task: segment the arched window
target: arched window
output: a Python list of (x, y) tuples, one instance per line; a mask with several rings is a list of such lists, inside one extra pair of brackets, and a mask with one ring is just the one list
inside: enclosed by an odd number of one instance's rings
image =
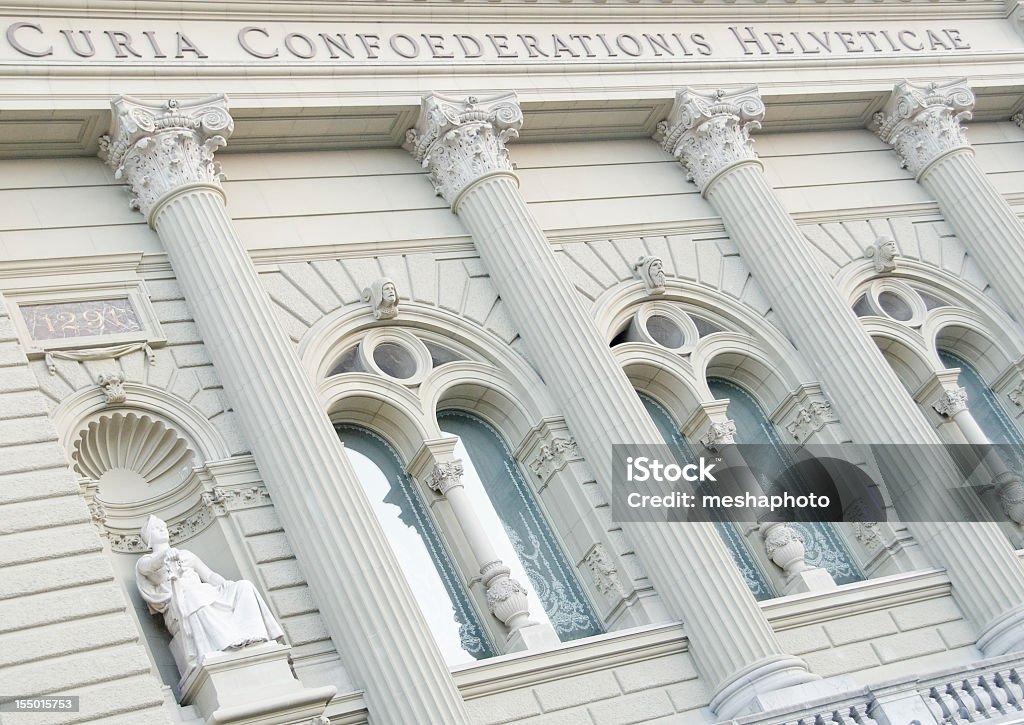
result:
[(1000, 405), (996, 397), (975, 368), (963, 358), (951, 352), (939, 350), (938, 355), (943, 364), (948, 368), (960, 368), (959, 383), (967, 391), (969, 411), (992, 443), (1012, 446), (1019, 451), (1017, 458), (1024, 458), (1024, 438)]
[(574, 572), (511, 452), (496, 431), (479, 417), (462, 411), (444, 411), (437, 416), (442, 430), (461, 439), (455, 451), (464, 463), (464, 486), (485, 526), (492, 534), (492, 538), (504, 563), (511, 568), (513, 576), (528, 588), (530, 615), (536, 621), (548, 621), (563, 642), (602, 633), (603, 628), (577, 579)]
[[(762, 444), (766, 446), (764, 455), (774, 456), (776, 465), (766, 464), (767, 468), (787, 468), (789, 456), (772, 424), (758, 402), (743, 388), (729, 381), (719, 378), (708, 378), (708, 385), (715, 398), (729, 398), (728, 416), (735, 422), (737, 443)], [(805, 561), (811, 566), (824, 568), (830, 573), (837, 584), (843, 584), (860, 581), (864, 578), (847, 548), (830, 523), (808, 522), (795, 522), (788, 525), (803, 535), (806, 551)], [(748, 461), (752, 466), (757, 467), (756, 461)]]
[[(770, 599), (777, 595), (744, 542), (735, 525), (725, 521), (716, 521), (714, 524), (727, 548), (736, 566), (754, 597), (759, 600)], [(695, 462), (697, 458), (689, 444), (679, 431), (668, 411), (648, 395), (638, 392), (639, 397), (658, 428), (664, 440), (673, 450), (679, 460)]]
[(496, 652), (460, 579), (449, 554), (411, 480), (405, 472), (398, 454), (383, 438), (361, 427), (338, 424), (337, 430), (378, 519), (446, 661), (451, 665), (494, 656)]

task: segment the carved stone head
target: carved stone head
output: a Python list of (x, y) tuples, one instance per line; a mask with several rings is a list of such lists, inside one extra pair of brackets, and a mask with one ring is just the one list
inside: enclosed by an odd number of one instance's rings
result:
[(370, 302), (376, 320), (395, 318), (398, 314), (399, 297), (395, 283), (390, 278), (381, 278), (374, 281), (363, 293), (364, 300)]
[(661, 258), (649, 255), (640, 257), (637, 262), (633, 264), (632, 268), (635, 276), (643, 282), (649, 294), (663, 294), (665, 290), (665, 283), (666, 279), (663, 262)]
[(896, 266), (895, 258), (899, 255), (899, 251), (895, 241), (891, 236), (883, 235), (877, 238), (872, 246), (865, 248), (865, 257), (872, 260), (874, 264), (876, 272), (880, 274), (894, 271)]
[(162, 543), (169, 543), (169, 535), (167, 525), (163, 520), (154, 515), (150, 515), (140, 530), (140, 536), (144, 544), (148, 549), (152, 549), (156, 545)]

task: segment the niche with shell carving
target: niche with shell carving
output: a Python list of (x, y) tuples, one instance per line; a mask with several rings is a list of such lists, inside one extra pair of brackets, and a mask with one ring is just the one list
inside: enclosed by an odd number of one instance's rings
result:
[(169, 650), (169, 636), (159, 618), (151, 616), (136, 590), (134, 567), (139, 555), (147, 550), (139, 534), (140, 526), (151, 513), (167, 521), (171, 545), (185, 547), (199, 555), (210, 567), (229, 578), (238, 578), (238, 570), (211, 502), (211, 494), (204, 479), (205, 461), (195, 440), (180, 426), (157, 413), (144, 410), (105, 409), (94, 413), (80, 423), (77, 433), (70, 442), (70, 456), (95, 522), (109, 546), (110, 560), (128, 598), (132, 603), (139, 629), (161, 678), (179, 695), (179, 674)]
[(152, 413), (127, 411), (107, 411), (94, 416), (83, 425), (72, 444), (71, 458), (76, 471), (84, 480), (82, 485), (94, 513), (108, 536), (113, 550), (134, 553), (144, 551), (137, 531), (148, 514), (156, 514), (168, 522), (172, 540), (182, 540), (199, 532), (212, 522), (213, 515), (203, 503), (202, 486), (194, 468), (202, 463), (197, 456), (197, 445), (180, 428)]

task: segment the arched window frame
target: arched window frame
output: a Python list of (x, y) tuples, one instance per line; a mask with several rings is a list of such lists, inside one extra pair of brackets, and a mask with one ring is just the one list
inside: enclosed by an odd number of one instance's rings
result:
[[(606, 335), (616, 356), (637, 391), (651, 396), (665, 407), (676, 421), (683, 421), (681, 428), (694, 451), (703, 449), (698, 440), (712, 420), (717, 421), (717, 403), (706, 382), (706, 376), (733, 378), (748, 390), (779, 436), (787, 435), (781, 428), (800, 406), (795, 402), (816, 395), (822, 399), (818, 386), (799, 383), (810, 378), (799, 362), (799, 356), (775, 328), (764, 325), (763, 317), (756, 319), (734, 299), (702, 290), (698, 296), (692, 289), (681, 295), (669, 283), (667, 291), (656, 302), (658, 310), (674, 304), (679, 313), (703, 318), (721, 330), (704, 332), (687, 351), (670, 350), (624, 333), (642, 308), (653, 304), (646, 296), (638, 294), (625, 298), (607, 295), (624, 303), (613, 312), (607, 300), (601, 316), (607, 321)], [(830, 527), (844, 554), (850, 554), (850, 564), (859, 572), (902, 570), (904, 562), (893, 559), (877, 543), (879, 536), (877, 528), (859, 529), (847, 524), (835, 524)], [(780, 592), (784, 585), (779, 569), (766, 558), (763, 544), (754, 531), (743, 531), (747, 549), (757, 560)], [(844, 434), (838, 434), (822, 442), (848, 440)], [(893, 527), (887, 526), (884, 536), (895, 536)]]
[[(544, 446), (557, 439), (571, 439), (571, 433), (535, 371), (516, 349), (494, 338), (492, 334), (448, 312), (403, 300), (401, 318), (381, 323), (373, 320), (371, 315), (346, 308), (326, 317), (314, 330), (316, 339), (300, 344), (306, 368), (318, 374), (318, 394), (332, 422), (359, 424), (385, 435), (405, 461), (412, 461), (421, 447), (444, 436), (435, 419), (438, 411), (462, 406), (488, 420), (508, 445), (561, 541), (565, 553), (606, 631), (664, 621), (667, 615), (633, 551), (617, 526), (603, 517), (606, 503), (600, 500), (593, 474), (581, 455), (562, 456), (536, 476), (532, 471)], [(464, 358), (435, 368), (410, 385), (363, 370), (330, 375), (339, 357), (371, 331), (382, 328), (436, 342), (461, 353)], [(469, 565), (468, 546), (446, 501), (415, 479), (479, 603), (484, 601), (478, 573)]]

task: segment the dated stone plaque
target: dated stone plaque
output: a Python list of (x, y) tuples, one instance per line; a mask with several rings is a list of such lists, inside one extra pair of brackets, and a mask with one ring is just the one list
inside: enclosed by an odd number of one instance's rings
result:
[(26, 305), (20, 308), (31, 339), (40, 341), (81, 337), (114, 335), (140, 331), (143, 329), (135, 310), (128, 297), (107, 299)]

